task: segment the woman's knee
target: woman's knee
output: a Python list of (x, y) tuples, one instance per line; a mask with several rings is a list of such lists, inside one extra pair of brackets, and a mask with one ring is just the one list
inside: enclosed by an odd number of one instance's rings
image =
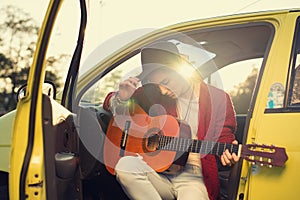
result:
[(129, 182), (129, 183), (135, 179), (137, 175), (140, 179), (141, 178), (140, 176), (144, 175), (147, 168), (147, 164), (143, 161), (141, 156), (124, 156), (126, 157), (122, 157), (118, 162), (115, 168), (115, 171), (116, 177), (118, 181), (123, 183), (125, 182)]
[(121, 158), (118, 162), (115, 168), (116, 173), (117, 172), (121, 171), (131, 173), (148, 172), (153, 172), (154, 170), (144, 161), (142, 156), (138, 155), (136, 156), (126, 156)]

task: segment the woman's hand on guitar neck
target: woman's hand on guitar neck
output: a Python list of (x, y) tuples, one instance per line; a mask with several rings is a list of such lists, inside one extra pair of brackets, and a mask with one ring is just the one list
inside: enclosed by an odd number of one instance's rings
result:
[[(221, 157), (220, 157), (222, 165), (226, 166), (230, 166), (234, 164), (239, 161), (239, 156), (238, 156), (234, 153), (231, 154), (227, 148), (225, 152), (223, 152), (223, 153)], [(231, 143), (234, 144), (238, 144), (237, 140), (235, 140)]]

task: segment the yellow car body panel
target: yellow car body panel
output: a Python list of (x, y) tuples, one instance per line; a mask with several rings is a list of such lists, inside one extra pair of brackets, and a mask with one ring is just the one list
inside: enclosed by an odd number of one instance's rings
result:
[(11, 151), (12, 133), (14, 122), (15, 116), (15, 112), (17, 111), (12, 111), (1, 117), (0, 124), (2, 134), (0, 136), (0, 152), (1, 158), (0, 167), (0, 171), (8, 172), (9, 171), (10, 153)]

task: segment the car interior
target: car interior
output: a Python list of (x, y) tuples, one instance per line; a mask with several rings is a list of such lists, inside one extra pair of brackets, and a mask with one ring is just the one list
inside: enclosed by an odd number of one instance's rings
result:
[[(43, 95), (43, 111), (45, 155), (46, 185), (50, 192), (47, 193), (49, 199), (106, 199), (111, 200), (128, 199), (115, 177), (107, 171), (103, 162), (103, 145), (107, 128), (112, 116), (112, 114), (103, 108), (101, 102), (95, 106), (95, 104), (75, 105), (75, 109), (71, 112), (46, 95)], [(244, 60), (256, 58), (264, 58), (268, 51), (270, 41), (272, 38), (273, 27), (266, 23), (252, 23), (224, 28), (222, 27), (211, 28), (208, 30), (193, 30), (183, 33), (199, 43), (202, 42), (205, 49), (217, 55), (212, 60), (201, 65), (199, 69), (202, 77), (209, 79), (210, 75), (229, 64)], [(236, 191), (239, 179), (239, 171), (241, 167), (241, 162), (233, 167), (222, 167), (219, 162), (219, 176), (221, 187), (220, 200), (233, 199), (237, 195)], [(246, 134), (249, 113), (237, 114), (237, 130), (235, 134), (239, 143), (244, 143)], [(93, 83), (107, 75), (100, 74), (93, 79)], [(83, 90), (88, 91), (90, 87), (88, 84)], [(250, 112), (252, 104), (250, 103), (248, 109)], [(255, 93), (255, 88), (252, 88), (253, 94)], [(171, 37), (180, 40), (173, 35)], [(263, 69), (263, 62), (261, 69)]]

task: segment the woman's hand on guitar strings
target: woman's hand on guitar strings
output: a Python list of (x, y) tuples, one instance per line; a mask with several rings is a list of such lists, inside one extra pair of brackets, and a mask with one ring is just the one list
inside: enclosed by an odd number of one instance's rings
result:
[[(221, 159), (221, 162), (223, 166), (231, 166), (237, 162), (239, 161), (239, 157), (234, 153), (231, 154), (227, 148), (225, 152), (223, 152), (223, 153), (220, 159)], [(231, 143), (233, 144), (237, 144), (239, 143), (235, 140)]]

